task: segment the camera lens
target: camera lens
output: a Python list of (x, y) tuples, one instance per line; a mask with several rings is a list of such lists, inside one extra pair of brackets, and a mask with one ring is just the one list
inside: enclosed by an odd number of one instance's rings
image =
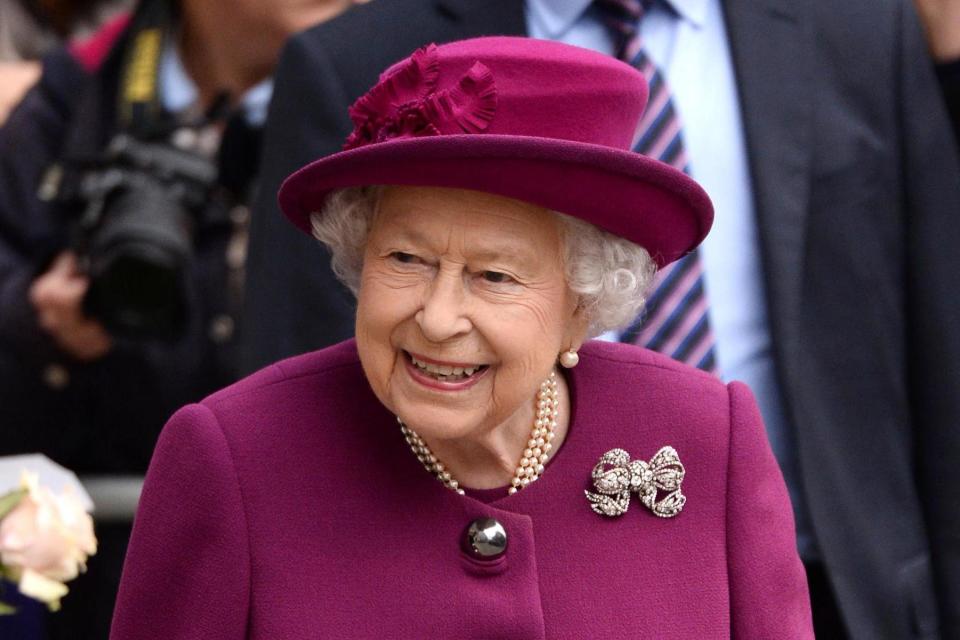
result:
[(185, 329), (188, 304), (187, 275), (191, 254), (191, 238), (187, 214), (177, 202), (169, 197), (162, 185), (143, 179), (112, 194), (106, 207), (103, 222), (91, 239), (88, 268), (91, 284), (85, 303), (87, 312), (100, 319), (112, 334), (136, 338), (177, 339)]

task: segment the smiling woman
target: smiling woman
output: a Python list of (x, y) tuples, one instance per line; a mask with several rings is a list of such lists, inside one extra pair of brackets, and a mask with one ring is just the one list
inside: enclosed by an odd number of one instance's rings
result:
[[(530, 434), (535, 412), (533, 400), (541, 383), (550, 376), (559, 352), (578, 349), (585, 338), (587, 319), (565, 282), (560, 221), (544, 209), (511, 199), (473, 191), (417, 187), (397, 187), (384, 190), (366, 245), (359, 292), (356, 331), (357, 350), (370, 386), (380, 402), (429, 443), (434, 453), (468, 486), (484, 489), (504, 486), (510, 480)], [(568, 410), (561, 405), (556, 430), (559, 445), (566, 431)], [(477, 368), (473, 376), (450, 381), (453, 368)], [(434, 366), (415, 367), (412, 357)]]
[(808, 603), (787, 494), (749, 390), (636, 347), (587, 340), (634, 320), (654, 271), (692, 251), (708, 231), (713, 215), (707, 195), (686, 175), (629, 149), (648, 91), (642, 74), (610, 57), (564, 45), (527, 39), (486, 38), (424, 48), (392, 68), (350, 109), (355, 127), (342, 152), (317, 161), (288, 178), (279, 197), (290, 221), (329, 246), (336, 273), (357, 296), (356, 339), (277, 364), (173, 416), (161, 438), (146, 482), (118, 602), (113, 638), (596, 638), (811, 638)]
[[(357, 344), (363, 368), (378, 399), (418, 434), (433, 443), (433, 453), (458, 473), (459, 481), (476, 488), (494, 488), (511, 480), (518, 489), (528, 483), (515, 477), (517, 462), (508, 452), (525, 450), (534, 416), (533, 396), (556, 366), (556, 353), (578, 350), (585, 337), (624, 325), (636, 316), (655, 268), (646, 250), (580, 220), (513, 199), (482, 192), (430, 187), (346, 189), (331, 195), (324, 210), (311, 216), (313, 234), (330, 247), (338, 275), (358, 293)], [(563, 443), (568, 423), (567, 394), (561, 377), (560, 405), (551, 449)], [(496, 427), (502, 446), (492, 449), (482, 443)]]

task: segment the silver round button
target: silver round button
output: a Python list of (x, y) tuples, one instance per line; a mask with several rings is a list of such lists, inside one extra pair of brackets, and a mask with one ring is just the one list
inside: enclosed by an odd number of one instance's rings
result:
[(480, 518), (470, 523), (465, 533), (463, 544), (464, 550), (473, 558), (483, 560), (492, 560), (498, 558), (507, 550), (507, 534), (503, 525), (493, 518)]

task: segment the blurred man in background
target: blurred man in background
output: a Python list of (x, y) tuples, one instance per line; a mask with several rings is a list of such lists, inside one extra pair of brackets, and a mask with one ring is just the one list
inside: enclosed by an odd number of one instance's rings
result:
[[(795, 504), (800, 552), (807, 566), (818, 636), (832, 639), (960, 638), (960, 310), (955, 294), (960, 285), (955, 246), (960, 245), (960, 171), (945, 112), (914, 9), (909, 0), (810, 1), (774, 0), (525, 0), (380, 0), (291, 39), (277, 70), (275, 96), (265, 134), (262, 186), (252, 218), (246, 322), (245, 369), (349, 338), (353, 330), (353, 300), (331, 273), (328, 257), (280, 216), (274, 194), (282, 178), (307, 161), (337, 151), (352, 128), (346, 107), (375, 83), (379, 70), (424, 44), (492, 34), (531, 35), (616, 53), (618, 39), (627, 33), (670, 89), (653, 101), (664, 142), (682, 139), (693, 177), (706, 187), (716, 205), (715, 225), (700, 252), (710, 319), (716, 350), (716, 363), (725, 378), (746, 380), (754, 390)], [(619, 5), (621, 18), (611, 18), (611, 5)], [(634, 341), (631, 331), (612, 338)]]
[[(114, 22), (84, 44), (54, 51), (45, 60), (42, 76), (0, 129), (0, 454), (39, 451), (83, 475), (143, 474), (158, 432), (173, 411), (236, 378), (237, 317), (243, 285), (248, 200), (255, 182), (260, 130), (272, 89), (270, 75), (287, 35), (333, 16), (351, 6), (350, 0), (142, 0), (132, 15)], [(53, 637), (105, 638), (130, 525), (99, 522), (100, 551), (48, 627)]]

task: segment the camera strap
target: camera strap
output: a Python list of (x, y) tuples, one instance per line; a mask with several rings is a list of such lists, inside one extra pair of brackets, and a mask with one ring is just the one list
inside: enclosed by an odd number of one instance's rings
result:
[(121, 74), (121, 84), (118, 96), (118, 117), (120, 129), (140, 138), (148, 139), (160, 133), (165, 125), (160, 97), (159, 75), (162, 56), (174, 31), (176, 4), (175, 0), (144, 0), (134, 16), (130, 28), (130, 45), (125, 53)]

